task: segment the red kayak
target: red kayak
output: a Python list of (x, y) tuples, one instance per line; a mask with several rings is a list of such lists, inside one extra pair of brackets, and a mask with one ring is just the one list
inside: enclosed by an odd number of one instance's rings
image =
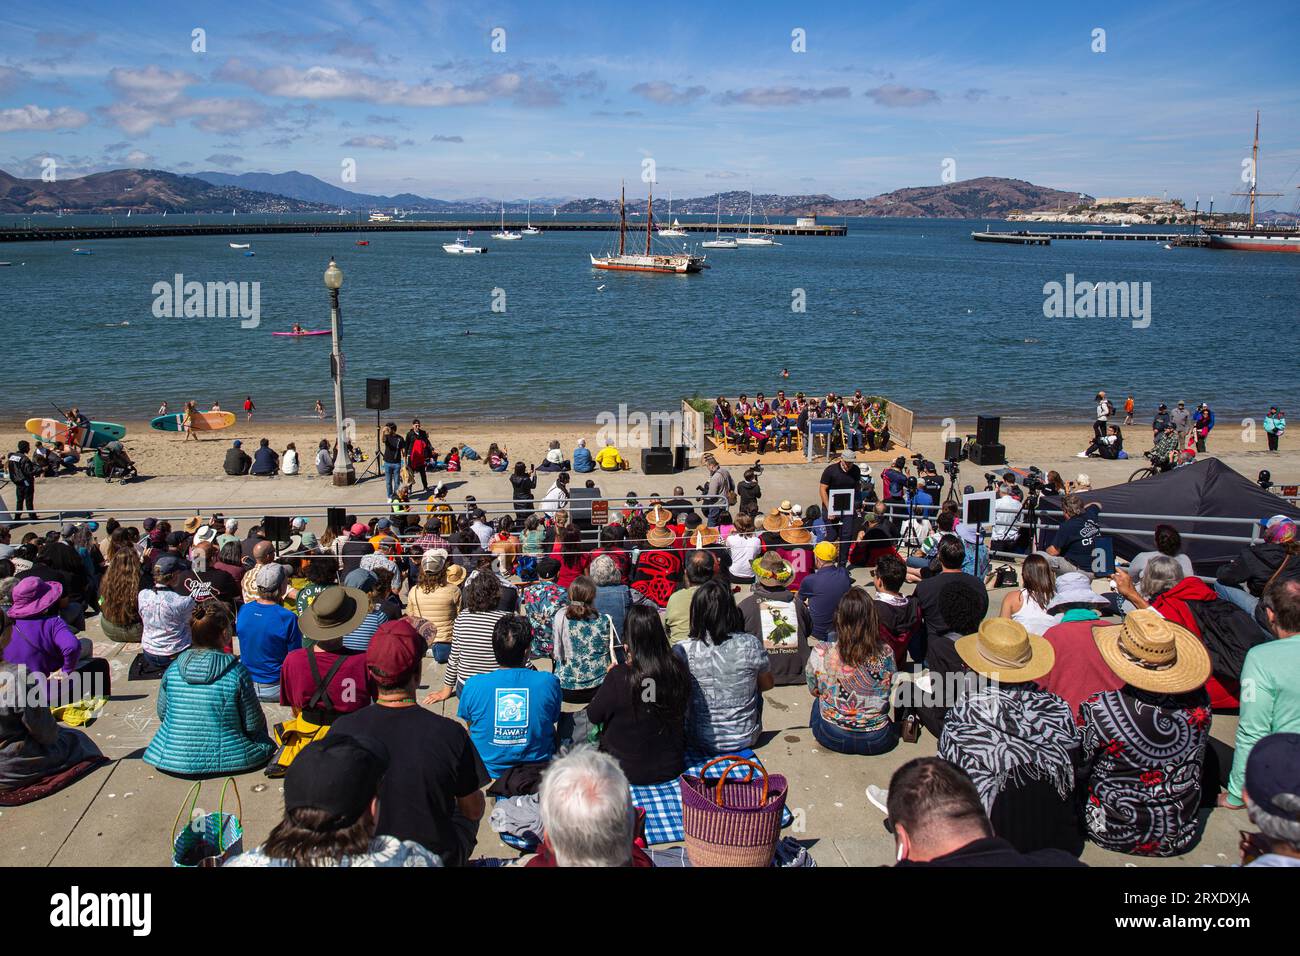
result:
[(291, 337), (306, 337), (327, 335), (331, 334), (330, 330), (305, 330), (300, 332), (286, 331), (278, 331), (270, 333), (274, 336)]
[(367, 246), (370, 244), (368, 240), (357, 240), (354, 245), (361, 246)]

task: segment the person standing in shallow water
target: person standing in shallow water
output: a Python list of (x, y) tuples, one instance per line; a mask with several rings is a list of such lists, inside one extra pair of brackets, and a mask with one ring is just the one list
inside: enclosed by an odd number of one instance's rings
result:
[(246, 416), (246, 421), (252, 422), (255, 409), (255, 405), (251, 397), (252, 396), (246, 396), (243, 406)]
[(325, 416), (325, 409), (321, 400), (317, 399), (314, 407), (319, 419), (323, 420)]

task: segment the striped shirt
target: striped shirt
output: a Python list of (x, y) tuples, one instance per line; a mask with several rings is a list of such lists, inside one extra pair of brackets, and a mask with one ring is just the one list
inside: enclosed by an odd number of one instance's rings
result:
[(473, 676), (498, 669), (492, 637), (496, 622), (510, 613), (502, 611), (472, 612), (463, 610), (455, 619), (452, 630), (453, 641), (444, 679), (445, 686), (454, 687)]
[(378, 628), (388, 620), (388, 616), (379, 610), (372, 610), (355, 630), (343, 638), (343, 646), (347, 649), (355, 651), (366, 651), (371, 640)]

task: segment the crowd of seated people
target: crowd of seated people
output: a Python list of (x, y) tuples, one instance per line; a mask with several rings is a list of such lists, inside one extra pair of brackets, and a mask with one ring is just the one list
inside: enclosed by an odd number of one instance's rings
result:
[(864, 397), (859, 389), (851, 397), (829, 393), (823, 398), (810, 398), (800, 391), (790, 398), (781, 389), (771, 400), (761, 391), (751, 400), (747, 394), (741, 394), (733, 404), (726, 396), (719, 396), (714, 405), (712, 420), (713, 433), (728, 445), (753, 449), (760, 454), (771, 451), (792, 451), (799, 447), (807, 434), (810, 419), (830, 419), (833, 423), (830, 450), (887, 450), (890, 446), (888, 403), (883, 400)]

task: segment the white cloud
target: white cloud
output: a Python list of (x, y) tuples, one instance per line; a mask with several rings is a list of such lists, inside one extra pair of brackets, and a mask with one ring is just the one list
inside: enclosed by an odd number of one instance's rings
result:
[(706, 94), (708, 90), (702, 86), (679, 87), (674, 83), (662, 81), (651, 81), (637, 84), (631, 88), (630, 92), (653, 102), (666, 105), (675, 105), (688, 103)]
[(370, 135), (364, 135), (351, 138), (341, 144), (341, 146), (387, 150), (396, 150), (399, 146), (392, 136)]
[[(879, 105), (887, 107), (917, 107), (939, 102), (940, 97), (936, 90), (906, 87), (894, 84), (887, 84), (866, 91), (864, 95), (870, 98)], [(967, 91), (977, 93), (976, 99), (981, 91)]]
[(236, 60), (229, 60), (218, 71), (217, 78), (227, 82), (240, 83), (266, 95), (319, 100), (352, 100), (378, 104), (417, 107), (437, 107), (479, 104), (495, 98), (514, 95), (520, 91), (522, 77), (513, 73), (504, 73), (462, 84), (422, 82), (414, 84), (383, 78), (357, 70), (318, 66), (299, 68), (285, 66), (257, 69)]
[(59, 107), (49, 109), (34, 105), (0, 110), (0, 133), (18, 131), (47, 131), (76, 129), (86, 125), (90, 120), (88, 115), (78, 110), (68, 107)]
[(715, 98), (719, 103), (758, 106), (786, 106), (797, 105), (824, 100), (848, 98), (851, 94), (848, 87), (808, 88), (782, 86), (780, 87), (760, 87), (748, 88), (737, 91), (728, 90)]

